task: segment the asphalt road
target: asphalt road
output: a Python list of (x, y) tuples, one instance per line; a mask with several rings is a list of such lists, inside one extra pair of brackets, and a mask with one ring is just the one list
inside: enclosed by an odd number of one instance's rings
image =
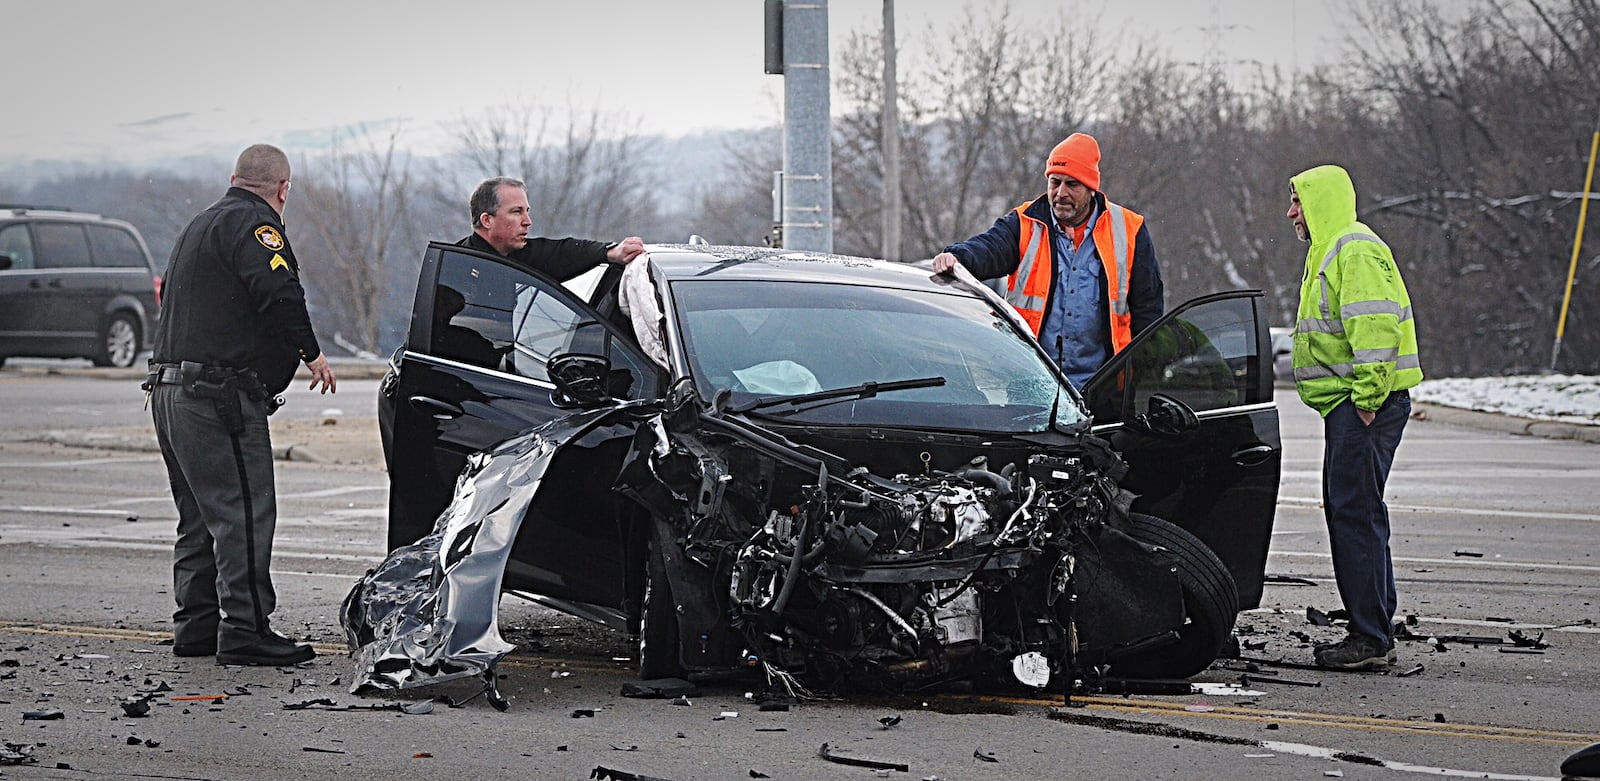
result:
[[(945, 694), (795, 703), (788, 711), (763, 711), (744, 695), (755, 682), (704, 682), (686, 706), (619, 696), (634, 664), (626, 638), (508, 597), (502, 604), (502, 627), (519, 649), (501, 667), (500, 689), (512, 702), (505, 714), (488, 706), (467, 682), (390, 697), (352, 697), (336, 610), (355, 578), (381, 556), (386, 485), (370, 425), (376, 382), (349, 375), (334, 398), (295, 392), (273, 424), (278, 441), (317, 434), (335, 459), (279, 462), (280, 524), (275, 556), (279, 630), (316, 642), (324, 655), (295, 669), (230, 668), (169, 655), (169, 544), (175, 517), (158, 454), (147, 448), (148, 426), (134, 379), (89, 372), (46, 373), (8, 368), (0, 373), (0, 743), (0, 778), (312, 779), (422, 772), (486, 778), (590, 778), (597, 767), (658, 778), (863, 778), (876, 771), (826, 761), (818, 750), (908, 765), (902, 778), (1323, 778), (1404, 778), (1447, 771), (1492, 778), (1555, 778), (1562, 758), (1600, 738), (1600, 559), (1592, 539), (1600, 517), (1600, 447), (1419, 421), (1409, 426), (1389, 488), (1401, 606), (1419, 635), (1473, 635), (1496, 643), (1404, 641), (1392, 675), (1338, 674), (1292, 666), (1309, 661), (1308, 640), (1335, 639), (1343, 629), (1308, 624), (1305, 608), (1337, 608), (1318, 503), (1321, 442), (1318, 421), (1291, 397), (1281, 401), (1286, 456), (1282, 489), (1264, 607), (1240, 617), (1241, 637), (1257, 669), (1235, 662), (1196, 677), (1205, 684), (1248, 683), (1230, 693), (1037, 699)], [(1511, 629), (1550, 644), (1539, 653), (1509, 653)], [(406, 714), (390, 709), (401, 703), (434, 703), (431, 714)], [(121, 705), (146, 699), (150, 714), (129, 718)], [(61, 718), (35, 721), (24, 714), (54, 711)]]

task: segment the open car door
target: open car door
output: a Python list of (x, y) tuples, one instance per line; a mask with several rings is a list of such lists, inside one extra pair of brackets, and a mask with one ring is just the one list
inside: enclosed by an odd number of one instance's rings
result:
[[(1259, 606), (1281, 470), (1282, 448), (1273, 391), (1272, 354), (1262, 292), (1249, 290), (1203, 296), (1180, 305), (1137, 336), (1086, 383), (1082, 392), (1094, 419), (1096, 433), (1111, 440), (1131, 468), (1123, 484), (1140, 495), (1132, 509), (1168, 520), (1194, 534), (1215, 552), (1235, 578), (1241, 609)], [(1178, 400), (1194, 411), (1199, 425), (1157, 432), (1137, 423), (1157, 394)]]
[[(575, 407), (559, 404), (546, 365), (551, 356), (575, 352), (600, 356), (610, 363), (610, 394), (619, 399), (651, 398), (658, 392), (660, 370), (644, 357), (621, 327), (605, 319), (560, 283), (530, 268), (454, 245), (433, 243), (424, 256), (408, 339), (394, 361), (396, 369), (380, 389), (380, 403), (393, 423), (385, 434), (391, 486), (388, 549), (416, 541), (429, 532), (449, 501), (467, 458), (536, 425), (573, 414)], [(516, 583), (516, 568), (508, 571), (507, 587), (532, 588), (533, 583)]]

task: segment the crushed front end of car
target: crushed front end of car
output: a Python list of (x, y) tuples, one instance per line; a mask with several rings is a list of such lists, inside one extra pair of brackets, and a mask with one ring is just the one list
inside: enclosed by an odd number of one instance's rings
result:
[[(637, 403), (574, 415), (513, 439), (474, 460), (432, 536), (397, 551), (353, 588), (342, 612), (348, 639), (359, 660), (353, 692), (415, 686), (486, 672), (510, 649), (494, 626), (500, 576), (523, 515), (556, 485), (539, 479), (564, 445), (597, 424), (632, 433), (623, 463), (592, 466), (617, 470), (613, 489), (630, 509), (619, 522), (645, 525), (621, 538), (642, 542), (643, 596), (627, 609), (639, 632), (641, 678), (743, 670), (765, 676), (769, 686), (789, 695), (860, 690), (909, 690), (956, 683), (1062, 692), (1124, 665), (1129, 673), (1193, 673), (1213, 660), (1234, 619), (1227, 605), (1197, 606), (1189, 580), (1196, 556), (1209, 556), (1211, 571), (1227, 574), (1209, 551), (1172, 525), (1128, 511), (1134, 497), (1117, 485), (1126, 467), (1109, 445), (1082, 429), (995, 471), (980, 466), (877, 476), (833, 454), (789, 439), (752, 419), (681, 392), (671, 402)], [(1161, 661), (1174, 648), (1187, 656), (1175, 666)]]

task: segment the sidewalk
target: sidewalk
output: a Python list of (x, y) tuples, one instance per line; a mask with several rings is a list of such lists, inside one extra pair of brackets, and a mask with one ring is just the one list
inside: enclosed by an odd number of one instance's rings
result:
[(1425, 402), (1414, 402), (1413, 419), (1437, 422), (1484, 430), (1555, 439), (1571, 439), (1600, 445), (1600, 425), (1590, 425), (1533, 419), (1497, 413), (1458, 408)]

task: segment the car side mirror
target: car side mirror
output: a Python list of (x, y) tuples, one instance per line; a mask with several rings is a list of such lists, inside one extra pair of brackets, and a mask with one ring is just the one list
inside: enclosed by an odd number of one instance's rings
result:
[(0, 271), (8, 270), (12, 268), (14, 263), (13, 259), (10, 254), (0, 253)]
[(1134, 415), (1127, 425), (1134, 430), (1162, 438), (1176, 438), (1196, 430), (1199, 425), (1198, 417), (1192, 408), (1180, 400), (1165, 394), (1158, 393), (1152, 395), (1147, 402), (1146, 412)]
[(557, 406), (590, 408), (602, 406), (612, 402), (613, 398), (608, 389), (608, 380), (611, 373), (610, 361), (604, 356), (585, 353), (566, 353), (553, 356), (547, 362), (548, 375), (557, 388), (551, 399)]

